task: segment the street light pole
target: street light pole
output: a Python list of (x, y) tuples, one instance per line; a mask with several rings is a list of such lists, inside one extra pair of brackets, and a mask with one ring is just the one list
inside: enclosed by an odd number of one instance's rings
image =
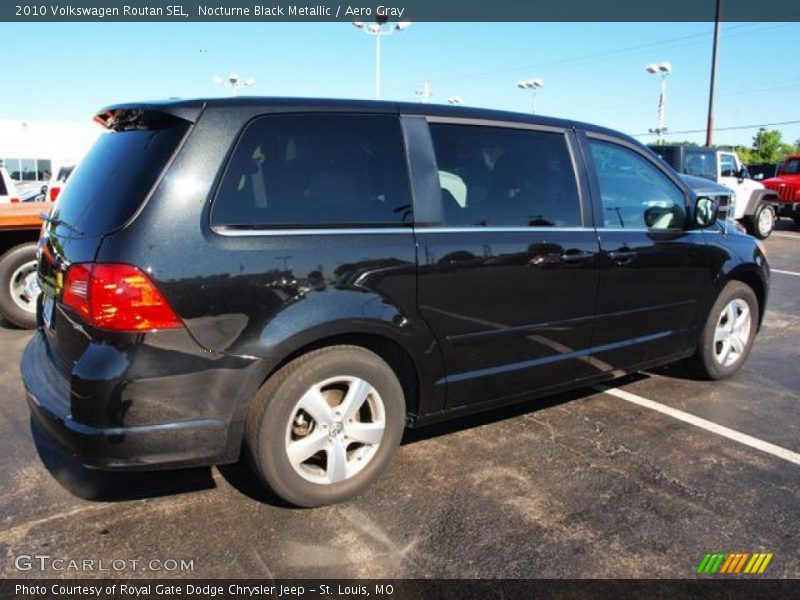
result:
[(706, 146), (711, 146), (713, 142), (714, 110), (717, 62), (718, 60), (719, 38), (721, 25), (721, 13), (723, 0), (716, 0), (715, 24), (712, 55), (708, 111), (706, 137)]
[(517, 87), (523, 90), (532, 90), (532, 114), (536, 115), (537, 99), (537, 93), (540, 88), (544, 87), (544, 81), (541, 79), (531, 79), (527, 80), (521, 80), (517, 83)]
[(671, 63), (665, 61), (657, 64), (653, 63), (646, 65), (645, 69), (649, 73), (659, 76), (660, 80), (660, 94), (657, 112), (658, 122), (658, 127), (654, 129), (649, 129), (650, 133), (658, 134), (658, 141), (659, 145), (663, 145), (663, 137), (668, 129), (664, 126), (666, 107), (666, 80), (672, 69)]
[(426, 104), (431, 102), (431, 97), (433, 94), (430, 85), (428, 81), (424, 81), (415, 91), (414, 94), (420, 97), (420, 102)]
[(375, 95), (376, 99), (380, 99), (381, 95), (381, 72), (380, 68), (381, 56), (381, 34), (375, 35), (376, 43), (375, 75), (376, 79), (375, 86)]
[(396, 32), (401, 31), (412, 25), (411, 21), (403, 21), (390, 26), (384, 18), (380, 18), (374, 23), (368, 24), (360, 21), (352, 22), (355, 27), (376, 38), (375, 75), (375, 98), (380, 100), (381, 94), (381, 36), (390, 35)]

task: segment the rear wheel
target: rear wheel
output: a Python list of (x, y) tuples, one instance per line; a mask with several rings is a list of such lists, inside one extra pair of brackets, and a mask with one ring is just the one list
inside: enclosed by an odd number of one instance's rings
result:
[(37, 249), (37, 243), (26, 243), (15, 247), (9, 250), (0, 257), (0, 314), (8, 321), (18, 327), (25, 329), (32, 329), (36, 327), (36, 305), (40, 291), (38, 286), (36, 253)]
[(405, 401), (402, 387), (391, 367), (373, 352), (357, 346), (331, 346), (299, 357), (282, 368), (266, 382), (257, 395), (247, 423), (246, 444), (254, 468), (263, 481), (282, 498), (295, 505), (308, 507), (337, 503), (360, 493), (378, 477), (390, 460), (399, 444), (405, 424)]
[(752, 235), (759, 239), (766, 239), (772, 232), (775, 226), (776, 220), (776, 214), (774, 209), (771, 205), (765, 204), (761, 204), (757, 209), (755, 213), (751, 219), (750, 228)]
[(705, 378), (715, 380), (733, 375), (742, 365), (750, 352), (759, 320), (759, 308), (757, 299), (752, 289), (744, 283), (737, 281), (731, 281), (725, 287), (709, 313), (694, 356), (689, 361), (697, 374)]

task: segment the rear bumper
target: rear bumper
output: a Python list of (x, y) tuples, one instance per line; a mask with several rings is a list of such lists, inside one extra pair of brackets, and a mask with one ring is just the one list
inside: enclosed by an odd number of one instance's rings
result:
[[(234, 410), (224, 416), (200, 417), (187, 411), (186, 418), (160, 422), (98, 426), (79, 421), (72, 415), (72, 384), (58, 370), (49, 354), (46, 340), (40, 328), (34, 335), (26, 347), (21, 360), (21, 373), (32, 418), (39, 427), (50, 435), (64, 450), (88, 467), (112, 470), (144, 470), (186, 467), (234, 462), (238, 458), (241, 441), (243, 418)], [(176, 410), (170, 411), (174, 418), (180, 413), (181, 398), (176, 398)], [(99, 405), (108, 400), (98, 393), (95, 398)], [(170, 386), (165, 378), (164, 394), (169, 395)], [(187, 384), (185, 372), (181, 376), (181, 384)], [(125, 381), (123, 385), (135, 385), (135, 382)], [(83, 395), (83, 402), (93, 400)]]

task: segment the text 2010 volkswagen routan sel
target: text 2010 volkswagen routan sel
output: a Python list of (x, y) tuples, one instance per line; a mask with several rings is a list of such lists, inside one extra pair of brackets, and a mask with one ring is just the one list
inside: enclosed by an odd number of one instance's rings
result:
[(295, 505), (314, 506), (340, 501), (361, 491), (386, 468), (406, 428), (602, 381), (679, 359), (688, 359), (700, 375), (715, 379), (733, 374), (746, 359), (764, 314), (770, 273), (761, 244), (717, 218), (714, 200), (697, 196), (649, 150), (625, 135), (582, 123), (486, 110), (379, 102), (252, 98), (123, 104), (104, 109), (94, 118), (108, 130), (75, 170), (40, 238), (38, 331), (25, 349), (21, 367), (33, 418), (83, 464), (104, 469), (148, 469), (234, 462), (246, 450), (258, 475), (280, 496)]

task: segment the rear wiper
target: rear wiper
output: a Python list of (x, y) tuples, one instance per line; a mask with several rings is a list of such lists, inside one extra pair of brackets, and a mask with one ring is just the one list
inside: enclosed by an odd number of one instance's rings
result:
[(80, 235), (84, 233), (74, 226), (61, 219), (51, 216), (43, 212), (41, 212), (39, 216), (43, 220), (52, 225), (53, 227), (62, 226)]

